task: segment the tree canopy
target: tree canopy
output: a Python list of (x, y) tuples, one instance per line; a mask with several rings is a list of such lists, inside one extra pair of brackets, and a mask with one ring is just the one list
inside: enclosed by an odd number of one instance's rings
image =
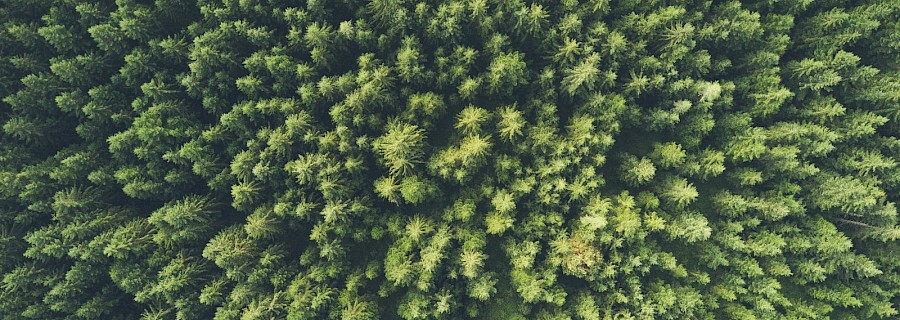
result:
[(887, 319), (900, 317), (900, 167), (900, 0), (739, 1), (537, 0), (226, 0), (0, 0), (0, 319), (432, 319)]

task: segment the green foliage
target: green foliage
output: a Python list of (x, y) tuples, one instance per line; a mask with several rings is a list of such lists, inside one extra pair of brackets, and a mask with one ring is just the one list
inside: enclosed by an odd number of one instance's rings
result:
[(652, 180), (656, 173), (656, 168), (650, 160), (646, 158), (643, 158), (639, 160), (633, 156), (627, 156), (623, 162), (621, 167), (622, 175), (622, 179), (627, 183), (634, 186), (638, 186), (646, 183)]
[(900, 71), (900, 6), (896, 0), (828, 1), (637, 1), (621, 0), (505, 1), (258, 1), (158, 0), (154, 1), (6, 0), (0, 3), (0, 288), (0, 319), (886, 319), (898, 318), (900, 221), (896, 206), (900, 192)]
[(416, 176), (409, 176), (411, 177), (406, 177), (401, 181), (399, 189), (401, 195), (405, 202), (413, 205), (422, 203), (437, 196), (437, 186), (433, 181), (425, 180)]
[(424, 154), (424, 131), (416, 126), (411, 124), (402, 123), (398, 121), (393, 121), (388, 123), (385, 134), (374, 140), (372, 144), (375, 150), (388, 167), (391, 174), (396, 175), (407, 173), (413, 168), (415, 164), (422, 161), (421, 159)]

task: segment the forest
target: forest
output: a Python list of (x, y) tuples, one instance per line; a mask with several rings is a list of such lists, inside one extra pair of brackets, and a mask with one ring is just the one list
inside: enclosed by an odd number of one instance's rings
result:
[(249, 320), (492, 319), (529, 320), (764, 319), (898, 319), (900, 301), (900, 0), (0, 0), (0, 319), (182, 319)]

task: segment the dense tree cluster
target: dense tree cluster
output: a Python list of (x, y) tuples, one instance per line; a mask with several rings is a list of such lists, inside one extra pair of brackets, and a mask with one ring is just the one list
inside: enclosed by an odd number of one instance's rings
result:
[(859, 319), (900, 317), (900, 226), (896, 204), (900, 199), (900, 5), (899, 0), (671, 0), (307, 0), (0, 0), (0, 318), (7, 319), (640, 319)]

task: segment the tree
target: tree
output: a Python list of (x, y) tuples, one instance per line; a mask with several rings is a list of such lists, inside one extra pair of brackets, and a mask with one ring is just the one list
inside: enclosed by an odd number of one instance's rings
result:
[(695, 201), (698, 198), (699, 194), (696, 188), (684, 178), (676, 178), (673, 177), (666, 179), (660, 187), (660, 193), (663, 199), (672, 204), (678, 207), (684, 207)]
[(420, 129), (415, 125), (403, 123), (395, 120), (388, 123), (386, 133), (373, 141), (373, 147), (387, 166), (392, 175), (402, 175), (408, 173), (418, 161), (419, 163), (424, 153), (424, 142), (425, 138), (424, 131)]
[(476, 134), (480, 132), (482, 124), (489, 119), (489, 114), (487, 110), (469, 105), (457, 115), (456, 123), (454, 127), (465, 134)]
[(516, 109), (515, 104), (511, 106), (503, 106), (498, 112), (499, 120), (497, 124), (500, 136), (508, 141), (512, 141), (515, 137), (523, 134), (523, 129), (526, 123), (521, 113)]
[(639, 160), (633, 156), (627, 156), (621, 165), (622, 179), (632, 185), (638, 186), (651, 181), (654, 177), (656, 172), (656, 168), (650, 160), (646, 158), (642, 158)]
[(215, 213), (209, 199), (194, 195), (169, 204), (153, 212), (147, 220), (157, 231), (153, 238), (155, 242), (161, 245), (173, 245), (186, 242), (194, 242), (208, 239), (215, 225), (214, 221)]
[(460, 182), (466, 181), (484, 162), (490, 151), (492, 144), (487, 137), (478, 135), (471, 135), (464, 138), (460, 141), (458, 146), (452, 146), (437, 153), (429, 160), (428, 166), (430, 170), (445, 179), (450, 179)]
[(883, 191), (856, 178), (845, 176), (832, 176), (830, 177), (824, 177), (811, 195), (812, 204), (817, 208), (821, 210), (839, 209), (847, 214), (856, 215), (866, 215), (872, 209), (879, 204), (881, 198), (885, 196)]
[(680, 216), (673, 220), (671, 225), (666, 228), (670, 236), (674, 238), (682, 238), (689, 243), (709, 239), (712, 233), (712, 229), (708, 225), (708, 220), (702, 215), (695, 213), (687, 213)]
[(527, 67), (524, 58), (524, 54), (516, 51), (511, 53), (501, 53), (492, 58), (487, 75), (487, 87), (491, 93), (510, 94), (513, 88), (527, 82)]
[(654, 145), (652, 155), (654, 162), (664, 168), (671, 168), (680, 166), (685, 160), (687, 154), (680, 144), (673, 142), (667, 142), (669, 143), (656, 144)]
[(578, 90), (582, 88), (589, 91), (592, 90), (600, 75), (600, 71), (597, 67), (600, 59), (600, 55), (596, 53), (589, 56), (577, 66), (566, 70), (562, 82), (563, 87), (569, 95), (573, 95)]
[(402, 197), (406, 202), (414, 205), (422, 203), (429, 199), (433, 199), (437, 194), (437, 185), (432, 181), (427, 179), (423, 179), (417, 176), (404, 177), (400, 184), (399, 190)]

